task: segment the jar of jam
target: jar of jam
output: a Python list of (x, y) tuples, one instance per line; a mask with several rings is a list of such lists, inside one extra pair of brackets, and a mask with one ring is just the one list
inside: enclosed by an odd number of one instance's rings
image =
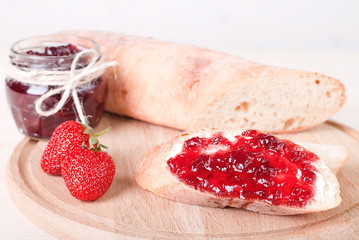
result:
[[(37, 37), (23, 40), (16, 43), (12, 46), (10, 56), (10, 67), (16, 71), (10, 71), (5, 81), (6, 85), (6, 95), (15, 121), (19, 130), (26, 135), (35, 138), (49, 138), (56, 127), (60, 124), (65, 121), (78, 119), (78, 114), (74, 105), (74, 100), (71, 94), (60, 110), (49, 116), (45, 116), (38, 114), (35, 108), (35, 102), (43, 95), (49, 91), (59, 87), (56, 82), (52, 82), (52, 73), (64, 71), (70, 71), (74, 59), (77, 54), (83, 50), (90, 49), (95, 50), (98, 54), (98, 62), (101, 58), (98, 45), (92, 40), (74, 36), (63, 36), (55, 35), (53, 36)], [(76, 91), (83, 108), (83, 114), (88, 117), (88, 122), (91, 127), (95, 127), (102, 115), (104, 110), (104, 103), (107, 91), (107, 86), (100, 75), (76, 87)], [(51, 109), (59, 102), (63, 95), (60, 92), (45, 99), (41, 104), (41, 109), (45, 111)], [(83, 57), (76, 63), (76, 69), (81, 70), (90, 64), (88, 57)], [(43, 77), (49, 75), (49, 84), (37, 83), (36, 74), (41, 72)], [(10, 74), (19, 71), (31, 74), (32, 79), (31, 83), (22, 80), (21, 74)]]

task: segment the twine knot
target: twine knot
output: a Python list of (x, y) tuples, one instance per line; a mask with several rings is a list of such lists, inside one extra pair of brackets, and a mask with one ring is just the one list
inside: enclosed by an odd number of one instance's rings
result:
[[(81, 122), (84, 124), (88, 124), (87, 119), (84, 115), (82, 105), (80, 102), (77, 92), (77, 87), (90, 82), (99, 77), (104, 73), (106, 68), (117, 65), (117, 61), (105, 62), (99, 59), (100, 55), (99, 52), (93, 49), (86, 49), (76, 54), (75, 58), (73, 60), (69, 71), (60, 71), (34, 70), (24, 71), (15, 66), (10, 65), (8, 69), (8, 76), (16, 80), (24, 83), (42, 85), (58, 86), (58, 87), (50, 90), (37, 99), (35, 103), (35, 109), (38, 114), (46, 117), (57, 113), (65, 104), (70, 96), (71, 95), (74, 101), (75, 107)], [(45, 100), (58, 93), (62, 93), (60, 100), (56, 103), (54, 107), (48, 110), (43, 110), (41, 107)], [(90, 59), (89, 63), (86, 67), (79, 69), (76, 68), (81, 58), (86, 55), (90, 55)]]

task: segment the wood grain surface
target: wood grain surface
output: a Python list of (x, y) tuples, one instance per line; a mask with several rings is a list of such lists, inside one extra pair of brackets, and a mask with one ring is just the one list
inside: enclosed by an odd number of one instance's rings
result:
[(359, 239), (359, 133), (335, 122), (327, 122), (310, 130), (294, 134), (280, 135), (292, 140), (344, 145), (349, 149), (350, 158), (337, 175), (341, 186), (342, 203), (339, 207), (325, 212), (293, 216), (274, 216), (264, 215), (240, 209), (229, 208), (221, 209), (201, 207), (183, 204), (164, 199), (142, 189), (135, 183), (134, 174), (136, 165), (144, 153), (153, 145), (164, 142), (179, 131), (113, 115), (106, 114), (98, 127), (97, 132), (111, 126), (113, 130), (102, 136), (100, 140), (110, 148), (109, 152), (116, 162), (116, 174), (113, 184), (103, 197), (93, 202), (83, 202), (72, 197), (66, 188), (62, 178), (48, 175), (41, 170), (39, 161), (47, 141), (36, 141), (25, 137), (16, 147), (8, 164), (8, 175), (7, 180), (8, 188), (13, 200), (20, 210), (33, 222), (43, 230), (61, 239), (224, 239)]

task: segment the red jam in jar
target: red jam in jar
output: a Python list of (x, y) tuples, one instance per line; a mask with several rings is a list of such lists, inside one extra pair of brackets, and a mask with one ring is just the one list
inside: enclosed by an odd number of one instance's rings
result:
[(224, 197), (239, 198), (247, 200), (260, 200), (275, 205), (280, 205), (296, 207), (301, 207), (310, 202), (314, 195), (317, 168), (312, 163), (318, 161), (318, 157), (314, 154), (288, 140), (281, 140), (269, 134), (261, 133), (255, 130), (248, 130), (235, 137), (235, 141), (231, 141), (221, 133), (209, 138), (194, 137), (185, 141), (182, 150), (177, 156), (170, 158), (167, 162), (170, 171), (174, 174), (183, 182), (201, 191), (211, 192), (216, 195)]
[[(74, 105), (74, 101), (71, 95), (61, 109), (55, 114), (48, 116), (42, 116), (37, 113), (35, 107), (35, 103), (42, 95), (50, 90), (60, 87), (55, 85), (33, 84), (25, 83), (18, 79), (8, 76), (5, 81), (7, 98), (15, 121), (20, 131), (26, 135), (35, 138), (49, 138), (56, 127), (60, 124), (65, 121), (78, 119), (78, 115)], [(20, 41), (14, 44), (11, 50), (10, 59), (11, 65), (23, 71), (69, 71), (73, 60), (78, 52), (85, 49), (93, 49), (99, 52), (99, 48), (97, 44), (91, 40), (74, 36), (50, 36), (46, 37), (37, 37)], [(83, 106), (83, 112), (85, 116), (89, 116), (88, 119), (90, 126), (95, 127), (99, 121), (104, 111), (104, 103), (107, 91), (107, 87), (101, 76), (87, 83), (81, 84), (76, 88), (78, 96)], [(45, 111), (52, 109), (60, 100), (62, 93), (58, 93), (46, 99), (41, 105), (41, 109)], [(88, 60), (81, 58), (75, 69), (80, 69), (85, 67), (89, 64)]]

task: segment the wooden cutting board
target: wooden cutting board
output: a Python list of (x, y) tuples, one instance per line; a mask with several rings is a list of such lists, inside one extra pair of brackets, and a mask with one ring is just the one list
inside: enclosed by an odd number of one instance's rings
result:
[(48, 175), (41, 170), (39, 162), (42, 153), (46, 145), (46, 141), (37, 141), (26, 138), (21, 141), (14, 151), (8, 165), (8, 189), (15, 203), (30, 220), (47, 232), (61, 239), (221, 239), (359, 239), (359, 133), (353, 130), (332, 122), (327, 122), (308, 131), (281, 136), (294, 140), (333, 144), (343, 144), (349, 149), (351, 157), (337, 175), (341, 186), (341, 194), (343, 201), (339, 207), (325, 212), (294, 216), (274, 216), (264, 215), (240, 209), (228, 208), (222, 209), (208, 208), (182, 204), (161, 198), (140, 188), (134, 180), (134, 172), (137, 163), (145, 152), (152, 146), (168, 139), (179, 131), (113, 115), (106, 114), (97, 129), (99, 131), (112, 126), (112, 131), (102, 136), (100, 140), (110, 148), (109, 154), (113, 156), (117, 168), (114, 181), (110, 188), (103, 197), (93, 202), (83, 202), (72, 197), (66, 188), (62, 178)]

